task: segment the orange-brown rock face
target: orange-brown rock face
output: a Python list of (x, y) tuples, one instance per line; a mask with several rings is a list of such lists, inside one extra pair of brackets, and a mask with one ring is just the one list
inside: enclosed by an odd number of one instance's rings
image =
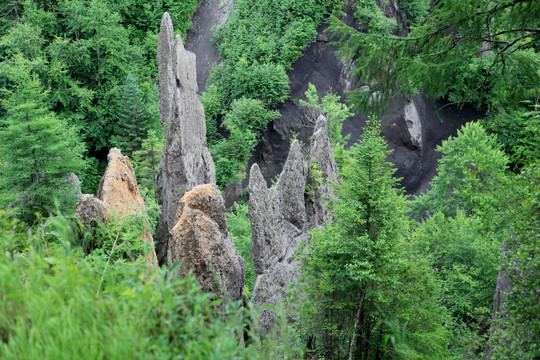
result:
[[(140, 211), (144, 211), (145, 205), (139, 191), (134, 170), (131, 165), (128, 157), (122, 155), (120, 149), (112, 148), (107, 156), (108, 166), (103, 177), (100, 181), (97, 200), (90, 195), (83, 195), (77, 204), (76, 209), (76, 214), (91, 214), (95, 213), (99, 215), (98, 220), (106, 222), (111, 212), (124, 216)], [(146, 230), (142, 238), (152, 245), (152, 249), (148, 255), (148, 263), (157, 265), (157, 262), (152, 235)], [(99, 208), (100, 212), (92, 211), (95, 208)], [(103, 206), (105, 214), (101, 216)], [(83, 218), (78, 215), (84, 223)]]
[(144, 209), (144, 202), (139, 192), (134, 170), (131, 165), (128, 157), (122, 155), (119, 149), (113, 147), (110, 151), (107, 157), (108, 162), (108, 166), (104, 175), (99, 184), (98, 196), (104, 203), (108, 211), (113, 211), (122, 216), (132, 213), (140, 209)]
[(243, 290), (245, 262), (235, 249), (232, 239), (226, 229), (226, 223), (224, 201), (221, 193), (216, 185), (198, 185), (182, 197), (177, 214), (177, 221), (172, 231), (172, 237), (169, 245), (173, 263), (182, 262), (178, 275), (184, 275), (191, 269), (204, 290), (215, 293), (221, 298), (227, 298), (222, 289), (226, 291), (233, 301), (241, 299)]

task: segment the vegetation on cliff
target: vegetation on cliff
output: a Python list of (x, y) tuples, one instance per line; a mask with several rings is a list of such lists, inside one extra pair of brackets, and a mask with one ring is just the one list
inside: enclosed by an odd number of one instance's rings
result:
[[(0, 357), (4, 359), (155, 359), (291, 358), (364, 359), (536, 359), (540, 357), (539, 286), (539, 128), (540, 58), (538, 54), (540, 3), (530, 0), (471, 1), (357, 0), (353, 28), (333, 19), (332, 32), (341, 35), (341, 52), (354, 58), (361, 87), (350, 94), (351, 105), (377, 113), (393, 95), (424, 92), (456, 104), (472, 104), (486, 113), (485, 120), (467, 124), (438, 147), (441, 158), (429, 192), (407, 200), (397, 180), (376, 120), (370, 120), (360, 141), (348, 149), (342, 125), (351, 108), (333, 93), (321, 98), (311, 85), (302, 104), (325, 114), (340, 176), (336, 200), (331, 202), (331, 220), (311, 234), (310, 243), (303, 248), (301, 281), (293, 291), (298, 303), (278, 309), (274, 327), (267, 335), (261, 331), (258, 311), (247, 301), (211, 302), (212, 294), (203, 293), (193, 274), (182, 278), (171, 275), (177, 268), (149, 268), (143, 255), (149, 245), (140, 243), (141, 237), (159, 218), (156, 182), (163, 143), (156, 92), (156, 46), (162, 13), (169, 10), (179, 34), (185, 33), (198, 0), (80, 0), (37, 1), (7, 1), (0, 9), (0, 286)], [(213, 69), (203, 99), (208, 122), (208, 141), (216, 164), (219, 186), (239, 180), (263, 131), (280, 115), (274, 108), (289, 97), (288, 70), (316, 34), (317, 27), (344, 4), (336, 0), (237, 0), (228, 21), (216, 31), (214, 40), (223, 61)], [(109, 147), (117, 145), (131, 154), (147, 212), (143, 219), (111, 217), (110, 222), (85, 230), (72, 214), (78, 191), (72, 172), (81, 178), (84, 192), (95, 192)], [(246, 204), (237, 204), (234, 213), (227, 216), (229, 229), (240, 254), (246, 259), (246, 291), (250, 292), (256, 276), (251, 255), (251, 227)], [(510, 282), (500, 308), (493, 309), (493, 295), (503, 274)], [(308, 185), (303, 196), (313, 191)]]

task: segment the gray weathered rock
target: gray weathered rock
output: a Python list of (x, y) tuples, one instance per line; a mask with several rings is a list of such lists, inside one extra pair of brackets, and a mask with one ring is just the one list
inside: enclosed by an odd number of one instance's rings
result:
[[(277, 307), (282, 299), (286, 301), (289, 285), (298, 279), (300, 263), (295, 259), (300, 244), (309, 241), (309, 232), (312, 228), (321, 226), (330, 216), (326, 207), (327, 199), (334, 199), (333, 184), (338, 183), (337, 168), (327, 131), (326, 117), (320, 116), (317, 121), (309, 152), (307, 172), (304, 166), (304, 158), (297, 140), (292, 143), (284, 168), (275, 187), (269, 190), (257, 164), (253, 165), (250, 172), (249, 185), (250, 200), (249, 205), (249, 214), (252, 226), (252, 255), (257, 276), (253, 291), (252, 301), (257, 305), (266, 304)], [(261, 319), (263, 327), (268, 330), (273, 324), (275, 313), (267, 309), (261, 309)]]
[(69, 173), (67, 177), (66, 178), (67, 183), (71, 186), (72, 186), (71, 195), (74, 197), (78, 199), (82, 196), (81, 186), (81, 182), (79, 178), (73, 173)]
[(108, 216), (106, 208), (102, 201), (90, 194), (83, 194), (79, 199), (76, 205), (75, 214), (86, 228), (93, 232), (98, 222), (99, 223), (104, 223), (108, 222)]
[(174, 53), (174, 31), (170, 15), (166, 12), (162, 18), (158, 42), (157, 51), (158, 76), (159, 80), (159, 91), (160, 95), (159, 99), (160, 105), (160, 120), (162, 125), (162, 129), (165, 135), (168, 124), (173, 112), (173, 99), (175, 91), (174, 62), (175, 58)]
[[(250, 172), (249, 191), (250, 195), (249, 208), (249, 214), (252, 226), (252, 255), (257, 277), (253, 290), (252, 301), (258, 305), (262, 304), (277, 305), (282, 299), (286, 299), (286, 293), (289, 285), (297, 279), (299, 264), (294, 258), (299, 244), (307, 240), (307, 233), (305, 227), (307, 222), (304, 199), (305, 183), (306, 179), (303, 156), (298, 141), (294, 141), (291, 146), (290, 152), (279, 179), (275, 187), (268, 189), (257, 164), (253, 165)], [(265, 329), (271, 328), (275, 314), (270, 309), (261, 309), (261, 320)]]
[(275, 187), (268, 189), (257, 164), (253, 165), (250, 172), (249, 192), (250, 194), (249, 211), (252, 227), (253, 238), (252, 243), (252, 254), (256, 273), (262, 275), (282, 262), (288, 263), (292, 262), (296, 247), (305, 237), (304, 227), (306, 223), (306, 216), (304, 200), (305, 178), (304, 160), (297, 140), (291, 146), (290, 152), (282, 173)]
[(162, 22), (158, 50), (158, 58), (161, 120), (166, 130), (165, 144), (160, 165), (161, 173), (157, 181), (161, 187), (162, 214), (156, 238), (166, 246), (157, 246), (161, 250), (159, 256), (162, 263), (167, 250), (166, 244), (170, 233), (175, 224), (175, 218), (180, 200), (186, 192), (201, 184), (215, 184), (215, 169), (214, 164), (206, 144), (206, 125), (203, 107), (198, 98), (197, 91), (195, 60), (195, 55), (185, 49), (180, 35), (173, 40), (172, 34), (174, 33), (169, 15), (165, 12)]
[(423, 144), (422, 135), (422, 126), (420, 117), (415, 102), (414, 98), (411, 98), (404, 108), (404, 116), (408, 131), (409, 132), (412, 144), (418, 148), (418, 149), (422, 149)]
[[(183, 276), (192, 269), (204, 291), (216, 293), (217, 297), (226, 299), (230, 296), (233, 301), (241, 300), (243, 291), (245, 262), (235, 249), (233, 241), (226, 228), (226, 223), (224, 201), (219, 188), (215, 185), (206, 184), (197, 186), (182, 197), (178, 210), (176, 224), (172, 230), (170, 245), (171, 256), (173, 263), (182, 262), (177, 274)], [(223, 288), (227, 294), (223, 294)]]
[(317, 119), (311, 142), (308, 158), (308, 168), (307, 185), (309, 190), (306, 199), (306, 209), (309, 222), (310, 228), (320, 227), (326, 221), (330, 219), (329, 211), (327, 208), (327, 201), (335, 198), (333, 187), (338, 184), (338, 172), (330, 140), (327, 131), (327, 119), (322, 115)]

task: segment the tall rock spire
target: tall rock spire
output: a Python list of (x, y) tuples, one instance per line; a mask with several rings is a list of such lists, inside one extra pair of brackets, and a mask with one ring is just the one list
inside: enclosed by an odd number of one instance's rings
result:
[(194, 54), (186, 50), (180, 36), (173, 37), (174, 31), (169, 13), (163, 15), (158, 45), (157, 57), (159, 77), (160, 103), (160, 117), (165, 136), (165, 143), (160, 166), (161, 173), (158, 179), (158, 184), (161, 188), (162, 214), (156, 235), (157, 251), (160, 263), (164, 262), (168, 248), (168, 241), (171, 231), (175, 224), (175, 218), (181, 198), (188, 191), (201, 184), (215, 184), (216, 180), (214, 163), (206, 145), (206, 124), (204, 110), (197, 96), (196, 67), (196, 59)]

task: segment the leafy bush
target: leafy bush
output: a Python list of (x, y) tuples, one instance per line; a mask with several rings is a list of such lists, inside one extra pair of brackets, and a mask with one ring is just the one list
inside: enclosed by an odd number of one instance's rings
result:
[(370, 34), (381, 35), (388, 35), (392, 33), (397, 26), (397, 22), (395, 18), (390, 18), (386, 17), (384, 10), (378, 7), (375, 0), (359, 0), (356, 5), (356, 9), (354, 16), (359, 23), (361, 28)]
[(458, 135), (445, 141), (436, 149), (443, 154), (439, 161), (438, 174), (432, 180), (432, 188), (425, 194), (417, 198), (412, 207), (414, 215), (419, 218), (426, 212), (433, 214), (438, 211), (448, 216), (455, 216), (458, 210), (463, 210), (467, 216), (475, 214), (483, 218), (486, 224), (491, 223), (490, 218), (498, 207), (500, 208), (501, 192), (505, 185), (505, 172), (507, 168), (508, 159), (500, 149), (495, 137), (488, 134), (480, 124), (471, 122), (465, 125), (458, 131)]
[(252, 258), (252, 250), (251, 245), (252, 239), (251, 224), (248, 215), (248, 203), (235, 203), (235, 207), (234, 212), (227, 213), (227, 228), (233, 239), (236, 248), (239, 253), (246, 262), (245, 277), (244, 287), (246, 291), (247, 296), (250, 297), (252, 292), (253, 286), (256, 278), (256, 274)]
[(230, 111), (226, 114), (222, 124), (229, 133), (228, 139), (221, 139), (210, 148), (216, 167), (217, 184), (221, 186), (225, 186), (235, 181), (241, 180), (245, 176), (244, 171), (251, 154), (259, 139), (263, 130), (267, 127), (268, 123), (279, 116), (279, 112), (268, 110), (262, 101), (243, 97), (232, 102)]
[(317, 94), (317, 90), (314, 85), (310, 83), (306, 92), (307, 102), (299, 98), (299, 103), (303, 106), (309, 107), (315, 110), (317, 116), (319, 112), (325, 115), (327, 119), (327, 123), (328, 135), (330, 139), (339, 171), (341, 171), (348, 155), (345, 147), (350, 137), (350, 134), (343, 136), (342, 132), (343, 122), (353, 114), (346, 105), (340, 102), (341, 98), (337, 95), (332, 93), (331, 88), (328, 93), (321, 99)]
[[(80, 229), (73, 220), (60, 216), (45, 219), (33, 228), (28, 228), (2, 210), (0, 216), (0, 358), (5, 359), (178, 359), (236, 359), (297, 358), (298, 346), (284, 347), (288, 337), (262, 339), (256, 330), (258, 314), (252, 307), (242, 310), (237, 303), (229, 303), (221, 313), (216, 312), (219, 301), (209, 302), (211, 294), (202, 292), (192, 273), (184, 278), (168, 275), (175, 272), (175, 266), (168, 272), (157, 268), (149, 269), (143, 261), (133, 263), (121, 258), (109, 260), (105, 252), (95, 252), (90, 256), (85, 256), (79, 244)], [(277, 333), (291, 333), (288, 324), (276, 327)], [(242, 346), (241, 337), (245, 334), (250, 341)]]
[(430, 7), (430, 0), (401, 0), (398, 2), (400, 7), (404, 12), (405, 16), (407, 20), (410, 24), (414, 24), (420, 22), (427, 14)]

